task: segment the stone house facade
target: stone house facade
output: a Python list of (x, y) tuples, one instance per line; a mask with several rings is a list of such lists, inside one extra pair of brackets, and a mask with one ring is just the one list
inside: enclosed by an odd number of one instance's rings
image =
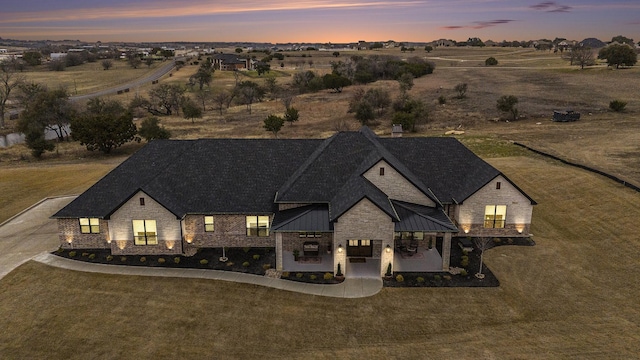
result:
[(275, 247), (277, 268), (286, 271), (285, 254), (298, 253), (307, 256), (329, 254), (334, 273), (345, 273), (348, 261), (361, 258), (378, 264), (382, 276), (389, 265), (395, 267), (396, 253), (418, 249), (439, 249), (437, 269), (448, 270), (452, 238), (459, 236), (482, 236), (501, 237), (528, 236), (534, 201), (505, 176), (452, 138), (379, 138), (366, 127), (354, 132), (341, 132), (327, 139), (268, 139), (159, 140), (151, 142), (54, 215), (58, 222), (60, 243), (63, 248), (86, 249), (111, 249), (111, 254), (160, 254), (193, 256), (199, 248), (242, 247)]

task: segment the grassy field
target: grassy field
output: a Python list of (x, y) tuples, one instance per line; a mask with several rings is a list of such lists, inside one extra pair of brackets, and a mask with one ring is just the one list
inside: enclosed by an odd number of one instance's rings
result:
[(491, 358), (528, 359), (618, 359), (635, 357), (640, 339), (640, 310), (637, 306), (639, 243), (634, 225), (640, 212), (640, 195), (595, 175), (534, 156), (490, 158), (491, 163), (501, 169), (540, 203), (535, 209), (533, 231), (537, 245), (533, 247), (500, 247), (490, 250), (485, 257), (487, 264), (502, 282), (499, 288), (472, 289), (468, 288), (384, 289), (376, 296), (363, 299), (336, 299), (304, 295), (248, 285), (213, 281), (134, 277), (80, 273), (51, 268), (34, 262), (27, 263), (0, 281), (0, 326), (11, 331), (0, 332), (0, 346), (6, 358), (186, 358), (332, 358), (339, 357), (463, 359)]
[[(323, 358), (348, 357), (460, 359), (483, 358), (536, 359), (545, 358), (616, 359), (637, 357), (640, 321), (638, 269), (639, 243), (635, 224), (640, 216), (640, 195), (599, 176), (539, 157), (511, 144), (515, 140), (544, 151), (607, 171), (640, 185), (640, 138), (638, 68), (612, 70), (597, 66), (583, 71), (568, 65), (554, 53), (494, 48), (490, 49), (438, 49), (428, 54), (423, 51), (396, 55), (429, 57), (439, 65), (433, 74), (416, 80), (410, 94), (430, 104), (430, 122), (415, 135), (442, 136), (447, 129), (465, 130), (459, 140), (506, 174), (538, 202), (533, 217), (534, 247), (498, 247), (487, 252), (486, 262), (502, 283), (496, 289), (385, 289), (375, 297), (357, 300), (321, 298), (246, 285), (199, 280), (141, 278), (75, 273), (29, 262), (0, 280), (0, 328), (12, 330), (0, 332), (0, 354), (7, 358), (109, 358), (165, 356), (187, 358)], [(43, 161), (33, 161), (23, 145), (0, 150), (0, 221), (45, 196), (81, 192), (140, 146), (134, 143), (116, 151), (112, 158), (89, 153), (77, 144), (61, 144), (58, 153), (46, 154)], [(162, 118), (162, 123), (178, 138), (225, 137), (271, 137), (262, 127), (262, 120), (269, 114), (283, 112), (282, 102), (274, 100), (255, 104), (250, 115), (242, 105), (230, 108), (221, 115), (211, 110), (193, 124), (180, 117)], [(354, 86), (339, 94), (324, 92), (296, 96), (293, 105), (300, 110), (301, 120), (293, 126), (286, 125), (279, 135), (285, 138), (328, 137), (338, 128), (358, 129), (359, 125), (346, 110)], [(495, 107), (497, 97), (516, 94), (522, 119), (506, 123)], [(582, 112), (582, 119), (574, 123), (551, 123), (552, 110), (568, 108)], [(326, 71), (334, 59), (330, 53), (308, 52), (314, 61), (312, 70)], [(217, 71), (212, 86), (214, 90), (234, 86), (233, 74)], [(197, 67), (189, 65), (162, 81), (184, 83)], [(629, 102), (625, 113), (612, 113), (606, 108), (613, 98)], [(390, 134), (389, 114), (371, 126), (380, 135)], [(466, 99), (455, 99), (454, 85), (464, 82), (470, 87)], [(367, 85), (388, 89), (394, 97), (399, 93), (394, 80)], [(294, 73), (297, 57), (287, 57), (281, 75)], [(495, 56), (501, 64), (489, 68), (481, 66), (487, 56)], [(446, 106), (438, 105), (436, 98), (446, 96)], [(291, 77), (279, 76), (278, 82), (285, 85)], [(339, 60), (357, 53), (343, 53)]]

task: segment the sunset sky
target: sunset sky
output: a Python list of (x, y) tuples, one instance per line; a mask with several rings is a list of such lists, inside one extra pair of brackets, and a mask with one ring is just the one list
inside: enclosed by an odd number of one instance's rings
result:
[(376, 41), (388, 40), (425, 42), (442, 38), (464, 40), (470, 37), (479, 37), (483, 40), (528, 40), (561, 37), (578, 40), (593, 36), (606, 41), (619, 34), (640, 41), (640, 0), (579, 0), (540, 1), (480, 0), (302, 0), (298, 1), (216, 0), (2, 0), (0, 15), (0, 38), (42, 40), (79, 39), (85, 41), (178, 41), (213, 42), (217, 41), (278, 42), (354, 42), (359, 40)]

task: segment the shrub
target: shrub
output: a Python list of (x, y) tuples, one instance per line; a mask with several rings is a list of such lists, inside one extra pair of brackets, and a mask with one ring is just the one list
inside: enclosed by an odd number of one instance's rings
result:
[(107, 261), (111, 261), (113, 260), (113, 256), (111, 255), (107, 255), (106, 258)]
[(485, 65), (488, 66), (493, 66), (498, 65), (498, 61), (494, 57), (490, 57), (485, 60)]
[(244, 253), (248, 253), (251, 249), (250, 247), (244, 247), (243, 249)]
[(121, 256), (120, 259), (121, 262), (126, 262), (127, 258), (126, 256)]
[(85, 257), (89, 256), (89, 253), (88, 252), (84, 252), (80, 255), (83, 257)]
[(146, 262), (146, 257), (142, 256), (144, 257), (140, 257), (139, 261), (140, 259), (140, 263), (141, 261), (142, 263)]
[(233, 266), (235, 264), (233, 262), (229, 261), (225, 263), (227, 264), (226, 265), (229, 267)]
[(614, 100), (609, 103), (609, 108), (613, 111), (617, 112), (621, 112), (624, 111), (625, 107), (626, 107), (627, 103), (619, 100)]
[(300, 278), (299, 279), (303, 277), (305, 275), (302, 273), (296, 273), (296, 278)]
[(404, 282), (404, 278), (403, 275), (400, 274), (396, 276), (396, 281), (399, 282)]
[(242, 266), (245, 267), (249, 267), (250, 265), (251, 264), (247, 261), (243, 262)]
[(454, 89), (458, 94), (455, 98), (462, 99), (466, 97), (466, 93), (468, 89), (468, 87), (467, 83), (458, 83), (454, 88)]
[(317, 278), (318, 277), (314, 274), (313, 274), (311, 275), (310, 276), (310, 280), (316, 280)]
[(208, 264), (208, 260), (206, 259), (202, 259), (198, 262), (202, 265), (206, 265)]
[(160, 258), (157, 260), (159, 264), (163, 264), (167, 261), (163, 258)]
[(256, 254), (254, 255), (253, 256), (254, 261), (255, 260), (259, 260), (260, 259), (260, 255)]
[(93, 253), (92, 253), (87, 257), (90, 259), (95, 259), (96, 255)]
[(323, 280), (329, 280), (333, 279), (333, 274), (328, 272), (326, 273), (325, 273), (323, 278), (325, 279)]
[(468, 274), (468, 273), (466, 269), (462, 269), (460, 272), (460, 275), (463, 276), (467, 276)]
[(418, 283), (424, 283), (425, 281), (426, 280), (422, 277), (417, 277), (416, 280)]
[(434, 278), (434, 280), (439, 281), (441, 280), (441, 276), (439, 275), (435, 275)]
[(173, 259), (175, 264), (179, 264), (181, 259), (180, 257), (174, 257), (174, 259)]
[(438, 97), (438, 102), (441, 106), (442, 105), (446, 104), (446, 97), (443, 95), (442, 95)]
[(271, 268), (271, 265), (269, 264), (263, 264), (262, 268), (264, 269), (262, 270), (267, 270)]
[(290, 275), (290, 273), (288, 272), (283, 272), (281, 276), (281, 277), (288, 278)]
[(77, 254), (77, 252), (75, 251), (70, 251), (69, 253), (69, 257), (75, 257)]
[(468, 259), (466, 260), (462, 260), (461, 262), (461, 266), (463, 267), (467, 267), (469, 265), (469, 261)]
[(56, 251), (56, 253), (60, 254), (60, 253), (64, 252), (64, 249), (61, 247), (59, 247)]
[(501, 239), (499, 238), (493, 238), (492, 240), (495, 244), (499, 244), (501, 243)]
[(444, 274), (443, 279), (447, 280), (451, 280), (453, 278), (449, 275), (445, 275)]

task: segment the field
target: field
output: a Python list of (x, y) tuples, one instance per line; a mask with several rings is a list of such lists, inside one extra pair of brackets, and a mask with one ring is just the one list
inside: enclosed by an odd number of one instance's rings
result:
[[(418, 135), (442, 135), (448, 129), (462, 129), (461, 141), (508, 176), (537, 201), (533, 216), (534, 247), (497, 247), (486, 253), (485, 261), (500, 280), (501, 287), (486, 289), (384, 289), (375, 297), (355, 300), (323, 298), (246, 285), (212, 281), (129, 277), (69, 272), (30, 261), (0, 280), (0, 327), (12, 330), (0, 332), (0, 352), (8, 358), (118, 358), (128, 357), (233, 358), (324, 358), (347, 357), (461, 359), (484, 358), (536, 359), (545, 358), (615, 359), (636, 357), (640, 331), (638, 244), (636, 224), (640, 214), (640, 194), (597, 175), (528, 153), (510, 142), (516, 141), (617, 175), (640, 185), (640, 131), (637, 78), (639, 69), (610, 70), (600, 66), (582, 71), (568, 66), (554, 54), (496, 49), (439, 49), (427, 55), (439, 64), (434, 74), (416, 80), (410, 94), (431, 103), (431, 123), (419, 129)], [(75, 144), (62, 144), (58, 154), (49, 154), (40, 162), (29, 160), (26, 149), (16, 147), (0, 151), (0, 188), (3, 192), (2, 217), (7, 217), (44, 196), (80, 192), (139, 146), (131, 145), (108, 157), (87, 153)], [(212, 111), (194, 124), (179, 117), (161, 119), (178, 138), (213, 137), (269, 137), (260, 124), (269, 113), (282, 112), (282, 103), (275, 100), (254, 105), (250, 116), (242, 105), (228, 109), (222, 116)], [(293, 126), (285, 125), (281, 138), (330, 136), (337, 127), (359, 127), (345, 111), (352, 87), (340, 94), (325, 92), (298, 96), (293, 104), (301, 112), (301, 120)], [(523, 119), (506, 123), (495, 108), (495, 99), (504, 94), (517, 95)], [(550, 123), (552, 110), (572, 108), (584, 114), (579, 123)], [(615, 98), (629, 102), (625, 113), (609, 113), (608, 103)], [(470, 86), (466, 99), (454, 99), (453, 85), (464, 81)], [(314, 67), (326, 70), (331, 55), (313, 52)], [(227, 74), (215, 72), (214, 87), (232, 86), (234, 79)], [(381, 135), (390, 133), (390, 118), (382, 118), (374, 128)], [(186, 66), (169, 79), (179, 83), (196, 68)], [(493, 69), (480, 65), (487, 56), (495, 56), (501, 63)], [(393, 81), (370, 85), (387, 87), (396, 95), (398, 87)], [(446, 106), (436, 104), (439, 95), (447, 96)], [(284, 72), (294, 72), (286, 59)]]

